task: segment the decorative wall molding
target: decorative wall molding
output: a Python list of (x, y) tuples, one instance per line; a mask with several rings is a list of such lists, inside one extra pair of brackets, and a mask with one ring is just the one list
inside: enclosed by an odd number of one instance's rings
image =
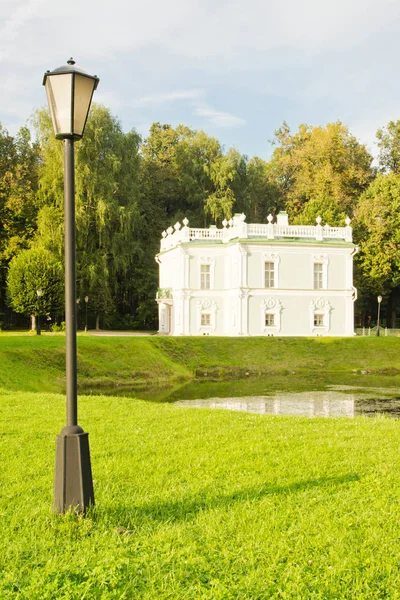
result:
[[(310, 331), (316, 333), (320, 332), (325, 333), (329, 332), (331, 323), (330, 324), (332, 307), (329, 300), (320, 297), (320, 298), (311, 301), (310, 306)], [(323, 326), (314, 326), (314, 318), (317, 313), (323, 316)]]
[(329, 260), (329, 255), (327, 254), (314, 254), (312, 257), (314, 263), (317, 263), (328, 264)]
[[(283, 309), (281, 302), (278, 298), (270, 297), (268, 298), (264, 298), (260, 304), (261, 308), (261, 331), (266, 335), (273, 335), (280, 332), (281, 328), (281, 313)], [(274, 326), (266, 326), (265, 321), (266, 314), (274, 314)]]
[[(218, 309), (217, 305), (214, 300), (211, 300), (207, 298), (201, 299), (203, 300), (198, 300), (196, 304), (197, 312), (197, 329), (200, 334), (209, 333), (215, 332), (216, 326), (216, 313)], [(210, 314), (210, 325), (201, 325), (201, 318), (203, 314)]]

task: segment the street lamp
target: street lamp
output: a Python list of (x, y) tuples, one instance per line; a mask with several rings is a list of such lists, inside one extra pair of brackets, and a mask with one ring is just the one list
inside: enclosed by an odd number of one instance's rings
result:
[(89, 331), (88, 330), (88, 305), (89, 297), (87, 296), (86, 295), (84, 299), (85, 301), (86, 309), (85, 326), (85, 332)]
[(377, 326), (377, 331), (376, 335), (379, 336), (380, 336), (380, 308), (382, 300), (382, 296), (380, 294), (377, 298), (378, 303), (378, 307)]
[(76, 324), (77, 332), (79, 329), (79, 312), (80, 300), (79, 296), (76, 300), (77, 307), (76, 318), (77, 326)]
[(75, 61), (71, 59), (65, 65), (44, 74), (43, 83), (46, 89), (50, 113), (56, 138), (64, 140), (64, 208), (65, 234), (65, 303), (66, 325), (66, 392), (67, 424), (57, 437), (54, 494), (54, 509), (59, 512), (64, 512), (70, 509), (76, 509), (84, 513), (89, 505), (94, 504), (94, 496), (88, 436), (78, 424), (77, 407), (77, 395), (76, 302), (75, 215), (74, 152), (74, 140), (82, 138), (94, 91), (97, 87), (99, 80), (97, 76), (91, 76), (75, 65)]
[(41, 335), (40, 322), (40, 298), (42, 297), (43, 293), (44, 292), (40, 289), (39, 288), (36, 292), (38, 299), (38, 307), (37, 324), (36, 331), (37, 335)]

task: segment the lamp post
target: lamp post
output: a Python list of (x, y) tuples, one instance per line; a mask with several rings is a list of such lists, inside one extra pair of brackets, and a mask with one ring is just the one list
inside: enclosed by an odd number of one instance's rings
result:
[(64, 197), (65, 247), (65, 303), (66, 325), (66, 393), (67, 423), (57, 437), (54, 494), (54, 509), (59, 512), (75, 509), (84, 513), (89, 505), (94, 504), (94, 497), (88, 436), (78, 424), (77, 401), (76, 303), (75, 214), (74, 153), (74, 140), (80, 139), (83, 135), (94, 91), (97, 87), (99, 80), (96, 76), (91, 76), (76, 65), (71, 58), (66, 65), (45, 73), (43, 81), (46, 91), (55, 137), (64, 140)]
[(40, 322), (40, 307), (41, 309), (40, 302), (40, 298), (42, 297), (43, 293), (44, 292), (40, 289), (39, 288), (36, 292), (38, 299), (38, 309), (37, 322), (36, 333), (37, 335), (41, 335)]
[(378, 307), (377, 326), (377, 331), (376, 335), (379, 336), (380, 336), (380, 308), (382, 300), (382, 296), (380, 294), (377, 298), (378, 303)]
[(76, 300), (77, 309), (76, 316), (76, 320), (77, 324), (76, 326), (78, 332), (79, 328), (79, 313), (80, 299), (79, 296)]
[(89, 297), (87, 296), (86, 295), (84, 299), (85, 301), (86, 308), (85, 323), (85, 332), (89, 331), (88, 330), (88, 305)]

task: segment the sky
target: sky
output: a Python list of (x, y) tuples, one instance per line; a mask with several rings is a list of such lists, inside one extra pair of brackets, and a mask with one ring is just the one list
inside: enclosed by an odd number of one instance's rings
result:
[(275, 131), (285, 120), (294, 132), (301, 123), (317, 126), (340, 120), (376, 156), (375, 132), (390, 121), (400, 119), (400, 0), (205, 0), (67, 0), (0, 0), (0, 123), (12, 135), (29, 120), (35, 109), (47, 105), (42, 79), (45, 71), (57, 68), (73, 57), (77, 65), (101, 78), (94, 100), (107, 106), (120, 121), (124, 132), (134, 128), (145, 137), (152, 122), (187, 125), (218, 138), (227, 150), (234, 145), (240, 153), (268, 159), (274, 147), (270, 144)]

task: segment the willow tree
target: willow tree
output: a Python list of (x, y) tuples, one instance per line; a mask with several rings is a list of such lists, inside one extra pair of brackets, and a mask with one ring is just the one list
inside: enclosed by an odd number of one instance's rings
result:
[[(102, 105), (93, 105), (85, 131), (85, 137), (76, 144), (76, 166), (75, 173), (77, 272), (77, 294), (82, 297), (89, 296), (90, 307), (96, 314), (97, 328), (101, 316), (112, 314), (117, 309), (122, 312), (131, 310), (133, 270), (138, 254), (137, 230), (140, 226), (140, 216), (138, 208), (139, 190), (139, 150), (140, 136), (134, 131), (124, 134), (119, 121)], [(36, 244), (44, 246), (57, 254), (63, 261), (63, 144), (54, 139), (48, 112), (42, 109), (36, 116), (36, 127), (41, 150), (41, 165), (39, 171), (39, 200), (40, 206)]]

